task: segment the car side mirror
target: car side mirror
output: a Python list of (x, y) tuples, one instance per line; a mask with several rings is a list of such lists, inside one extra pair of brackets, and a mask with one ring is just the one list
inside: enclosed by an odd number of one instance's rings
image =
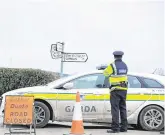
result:
[(67, 83), (63, 85), (63, 88), (66, 89), (72, 89), (74, 85), (73, 83)]

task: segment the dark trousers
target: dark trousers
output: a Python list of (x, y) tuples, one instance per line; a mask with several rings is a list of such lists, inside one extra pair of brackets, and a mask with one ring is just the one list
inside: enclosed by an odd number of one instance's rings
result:
[[(126, 101), (127, 91), (125, 90), (115, 90), (111, 92), (110, 95), (111, 110), (112, 118), (112, 130), (116, 130), (114, 131), (118, 130), (119, 131), (120, 129), (123, 130), (127, 130), (127, 116)], [(120, 113), (121, 124), (121, 128), (120, 128), (119, 119), (119, 115)]]

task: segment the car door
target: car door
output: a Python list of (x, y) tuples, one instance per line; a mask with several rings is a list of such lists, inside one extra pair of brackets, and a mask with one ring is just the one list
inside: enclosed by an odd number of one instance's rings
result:
[(143, 83), (139, 78), (138, 76), (129, 75), (128, 77), (129, 87), (127, 94), (127, 102), (126, 100), (127, 108), (127, 115), (128, 117), (133, 113), (142, 105), (146, 102), (146, 100), (150, 99), (151, 95), (151, 93), (147, 94), (149, 95), (143, 94), (147, 91), (146, 90), (143, 84)]
[[(58, 118), (59, 120), (68, 121), (72, 121), (72, 119), (74, 108), (75, 100), (75, 96), (78, 90), (80, 92), (81, 100), (81, 107), (83, 116), (83, 120), (87, 122), (97, 122), (98, 120), (98, 118), (103, 118), (104, 104), (104, 95), (102, 92), (103, 88), (102, 87), (104, 83), (104, 78), (103, 74), (93, 73), (95, 74), (90, 74), (79, 77), (72, 80), (66, 83), (73, 83), (73, 88), (71, 89), (64, 90), (64, 89), (59, 91), (58, 93), (62, 93), (63, 95), (63, 100), (58, 100), (57, 104)], [(58, 96), (60, 97), (61, 95), (59, 94)]]
[[(143, 85), (141, 82), (138, 78), (138, 77), (130, 75), (128, 75), (128, 83), (127, 98), (126, 102), (127, 108), (127, 115), (128, 117), (146, 101), (146, 99), (149, 99), (151, 95), (145, 96), (147, 95), (143, 95), (143, 88), (144, 90)], [(111, 122), (111, 117), (112, 119), (111, 112), (111, 107), (109, 99), (107, 101), (106, 99), (105, 106), (106, 110), (105, 111), (104, 119), (105, 121), (103, 122)], [(145, 97), (145, 101), (144, 99)]]
[(144, 94), (147, 95), (150, 93), (152, 93), (151, 98), (150, 97), (149, 101), (159, 101), (163, 100), (164, 102), (164, 94), (161, 93), (164, 93), (164, 85), (162, 84), (157, 80), (153, 78), (141, 77), (138, 78), (143, 82), (145, 90), (144, 88)]

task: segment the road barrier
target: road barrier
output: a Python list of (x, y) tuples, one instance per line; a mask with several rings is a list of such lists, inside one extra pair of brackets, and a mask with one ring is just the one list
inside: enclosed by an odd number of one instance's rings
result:
[[(4, 135), (9, 134), (29, 134), (31, 135), (33, 133), (36, 135), (36, 126), (34, 112), (34, 97), (30, 96), (6, 96), (5, 100), (5, 104), (4, 117), (3, 123), (5, 126), (9, 126), (9, 133), (5, 133)], [(19, 126), (22, 125), (30, 126), (30, 130), (29, 130), (25, 132), (24, 129), (19, 128), (15, 129), (12, 130), (12, 127), (15, 126)], [(34, 130), (32, 130), (32, 127), (34, 127)]]

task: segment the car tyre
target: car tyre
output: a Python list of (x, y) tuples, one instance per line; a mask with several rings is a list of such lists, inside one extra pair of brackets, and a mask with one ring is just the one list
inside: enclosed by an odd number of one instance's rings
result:
[[(143, 109), (141, 113), (140, 112), (139, 123), (143, 130), (151, 131), (155, 130), (153, 131), (160, 131), (164, 126), (164, 111), (163, 109), (159, 107), (154, 105), (151, 105)], [(152, 123), (153, 126), (153, 123), (154, 119), (157, 123), (159, 120), (159, 124), (158, 124), (154, 122), (154, 128), (149, 125), (151, 123)], [(155, 124), (157, 124), (157, 127), (155, 127)], [(158, 118), (155, 116), (159, 116)], [(150, 114), (152, 113), (153, 115)], [(149, 124), (148, 123), (149, 121)]]
[[(35, 110), (35, 114), (36, 118), (35, 121), (36, 119), (36, 128), (41, 128), (45, 127), (48, 123), (50, 119), (50, 111), (48, 107), (43, 103), (38, 101), (36, 101), (34, 102)], [(42, 113), (42, 115), (38, 115), (41, 113)], [(40, 123), (37, 123), (39, 120), (40, 122)], [(40, 111), (40, 113), (38, 112), (36, 111)], [(42, 122), (41, 122), (41, 118), (42, 118)]]

